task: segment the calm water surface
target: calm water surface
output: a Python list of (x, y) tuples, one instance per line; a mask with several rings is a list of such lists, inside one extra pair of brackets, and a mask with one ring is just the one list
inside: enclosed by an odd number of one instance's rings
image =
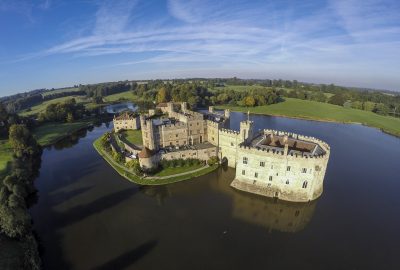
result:
[[(269, 128), (294, 132), (320, 138), (331, 145), (331, 154), (322, 197), (316, 201), (306, 204), (285, 203), (233, 190), (229, 185), (234, 177), (234, 170), (225, 168), (206, 176), (175, 184), (157, 187), (140, 187), (123, 179), (99, 157), (92, 146), (92, 142), (110, 127), (103, 126), (77, 135), (70, 140), (44, 151), (40, 177), (35, 181), (39, 191), (37, 203), (31, 208), (35, 229), (39, 236), (43, 247), (44, 269), (307, 269), (400, 269), (400, 139), (385, 134), (377, 130), (361, 126), (298, 120), (264, 116), (251, 116), (256, 125), (256, 129)], [(246, 118), (242, 113), (232, 113), (231, 124), (235, 129), (239, 129), (239, 121)]]

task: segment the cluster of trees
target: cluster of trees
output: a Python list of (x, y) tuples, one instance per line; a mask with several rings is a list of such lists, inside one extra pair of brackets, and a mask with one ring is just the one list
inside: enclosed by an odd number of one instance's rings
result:
[(28, 195), (35, 192), (32, 179), (36, 176), (40, 165), (40, 157), (42, 152), (41, 148), (33, 137), (28, 129), (25, 125), (11, 125), (9, 132), (9, 141), (14, 151), (14, 155), (11, 173), (4, 178), (0, 186), (0, 224), (2, 232), (11, 237), (21, 237), (29, 233), (31, 227), (30, 220), (25, 200)]
[(251, 89), (247, 91), (221, 90), (216, 91), (214, 95), (210, 99), (212, 104), (229, 104), (234, 105), (251, 107), (256, 106), (268, 105), (272, 104), (277, 103), (281, 100), (279, 92), (274, 89)]
[(331, 97), (328, 102), (332, 104), (368, 111), (383, 115), (393, 114), (400, 109), (400, 96), (394, 97), (389, 98), (385, 95), (381, 93), (373, 93), (375, 94), (367, 93), (339, 92)]
[(45, 111), (40, 113), (38, 118), (40, 122), (47, 122), (45, 121), (54, 122), (72, 122), (78, 119), (82, 118), (86, 111), (84, 106), (82, 104), (76, 103), (76, 99), (72, 98), (63, 102), (51, 104), (47, 106)]
[(102, 97), (134, 89), (137, 85), (135, 83), (131, 83), (124, 81), (126, 82), (117, 82), (105, 83), (86, 85), (80, 85), (79, 87), (80, 91), (85, 92), (88, 97), (96, 98), (97, 97)]
[(210, 104), (210, 98), (213, 94), (204, 86), (192, 83), (173, 84), (163, 84), (155, 91), (150, 90), (146, 92), (140, 93), (139, 89), (135, 90), (135, 94), (142, 97), (150, 100), (154, 100), (158, 103), (168, 102), (171, 101), (176, 102), (180, 102), (184, 101), (188, 102), (189, 106), (193, 108), (200, 107), (204, 107)]
[(40, 264), (40, 259), (38, 255), (36, 242), (32, 234), (32, 225), (31, 218), (28, 212), (26, 200), (28, 196), (34, 193), (35, 189), (33, 184), (33, 180), (37, 175), (40, 164), (40, 157), (42, 152), (41, 148), (33, 137), (28, 129), (25, 125), (11, 125), (9, 129), (9, 141), (13, 148), (14, 156), (10, 173), (0, 181), (0, 226), (1, 232), (11, 238), (18, 239), (24, 243), (25, 251), (25, 258), (21, 258), (23, 261), (24, 269), (39, 268)]

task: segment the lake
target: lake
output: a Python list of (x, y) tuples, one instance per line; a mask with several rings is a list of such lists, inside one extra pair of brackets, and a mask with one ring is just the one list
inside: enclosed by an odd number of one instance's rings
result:
[(134, 112), (137, 111), (138, 107), (134, 104), (130, 102), (124, 102), (126, 103), (121, 103), (108, 105), (103, 108), (103, 111), (108, 113), (110, 114), (114, 114), (119, 113), (125, 111), (130, 111)]
[[(266, 128), (292, 132), (317, 137), (331, 145), (331, 154), (324, 185), (324, 192), (319, 199), (310, 203), (288, 203), (234, 190), (229, 185), (234, 177), (234, 169), (222, 168), (208, 175), (191, 180), (165, 186), (141, 187), (122, 178), (99, 156), (92, 146), (92, 142), (112, 126), (103, 125), (90, 131), (80, 133), (43, 152), (41, 173), (35, 183), (38, 190), (37, 202), (30, 209), (34, 222), (34, 228), (40, 239), (45, 269), (320, 269), (400, 269), (400, 195), (400, 139), (361, 125), (350, 125), (251, 115), (257, 129)], [(231, 127), (239, 130), (239, 121), (247, 118), (243, 113), (231, 113)]]

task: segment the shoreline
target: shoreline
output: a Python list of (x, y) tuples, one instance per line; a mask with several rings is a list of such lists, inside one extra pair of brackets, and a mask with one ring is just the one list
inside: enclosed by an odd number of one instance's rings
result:
[(199, 169), (195, 169), (195, 170), (177, 174), (168, 176), (158, 177), (151, 177), (153, 176), (143, 178), (136, 175), (131, 172), (127, 171), (122, 165), (116, 163), (111, 159), (107, 153), (100, 149), (99, 142), (102, 136), (101, 136), (93, 142), (93, 147), (104, 160), (121, 176), (127, 180), (131, 182), (136, 184), (141, 185), (157, 186), (170, 184), (189, 180), (193, 178), (205, 175), (214, 171), (219, 167), (218, 165), (210, 166), (205, 166)]
[[(250, 110), (250, 114), (259, 115), (278, 117), (293, 119), (302, 120), (331, 123), (346, 124), (360, 125), (371, 128), (376, 129), (388, 135), (395, 136), (393, 137), (400, 138), (400, 133), (394, 133), (381, 128), (369, 125), (364, 123), (351, 121), (343, 121), (331, 119), (318, 118), (314, 118), (305, 116), (291, 116), (283, 114), (263, 113), (255, 112), (251, 112)], [(221, 106), (216, 106), (216, 110), (221, 110), (225, 108), (231, 108), (227, 107)], [(231, 109), (233, 112), (246, 113), (243, 111), (237, 110)]]

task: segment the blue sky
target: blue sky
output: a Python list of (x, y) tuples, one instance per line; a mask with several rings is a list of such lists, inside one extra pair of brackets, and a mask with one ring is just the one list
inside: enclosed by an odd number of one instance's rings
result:
[(62, 87), (70, 85), (130, 79), (202, 77), (278, 78), (312, 82), (332, 83), (343, 85), (400, 90), (400, 0), (374, 0), (290, 1), (280, 0), (153, 0), (0, 0), (0, 96), (40, 88)]

